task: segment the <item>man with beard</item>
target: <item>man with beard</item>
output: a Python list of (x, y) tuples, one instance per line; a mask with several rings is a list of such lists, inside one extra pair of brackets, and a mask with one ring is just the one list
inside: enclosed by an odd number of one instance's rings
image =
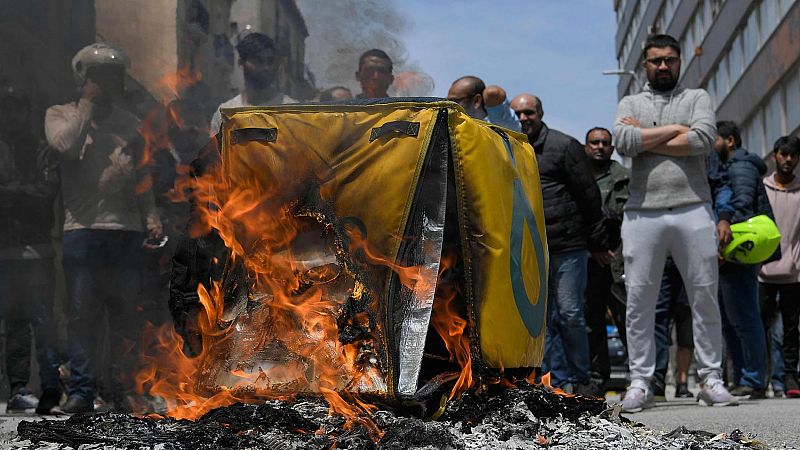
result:
[(588, 326), (592, 376), (603, 388), (599, 391), (605, 393), (605, 387), (610, 379), (611, 366), (608, 351), (608, 338), (606, 328), (606, 317), (609, 310), (623, 342), (625, 338), (625, 294), (620, 231), (623, 209), (628, 197), (629, 171), (619, 163), (611, 159), (614, 149), (611, 132), (603, 127), (594, 127), (587, 132), (585, 140), (585, 150), (593, 175), (601, 194), (602, 208), (610, 248), (615, 249), (613, 262), (605, 266), (593, 259), (588, 260), (588, 269), (586, 297), (586, 321)]
[(626, 270), (627, 306), (626, 312), (627, 334), (631, 383), (623, 400), (623, 410), (637, 412), (653, 406), (652, 380), (655, 366), (654, 322), (655, 308), (666, 258), (671, 255), (684, 281), (692, 311), (696, 364), (704, 385), (697, 397), (700, 404), (710, 406), (736, 405), (738, 401), (725, 388), (721, 374), (722, 345), (721, 316), (717, 298), (718, 272), (716, 227), (712, 211), (712, 199), (705, 171), (705, 157), (711, 150), (716, 134), (714, 109), (709, 95), (702, 89), (686, 89), (678, 84), (680, 69), (680, 44), (667, 34), (648, 37), (644, 52), (648, 83), (641, 93), (625, 97), (619, 102), (615, 127), (618, 153), (632, 159), (630, 196), (625, 208), (621, 233), (624, 244), (623, 253)]
[(384, 98), (389, 97), (387, 91), (394, 81), (392, 60), (385, 52), (379, 49), (372, 49), (365, 52), (360, 56), (358, 69), (355, 75), (356, 80), (361, 84), (362, 92), (355, 97), (358, 99), (363, 99)]
[(465, 76), (454, 81), (447, 94), (447, 99), (461, 105), (470, 117), (504, 127), (517, 132), (521, 131), (520, 120), (514, 113), (510, 107), (505, 90), (498, 86), (487, 86), (480, 78), (473, 76)]
[(588, 257), (589, 251), (601, 266), (609, 265), (614, 255), (609, 249), (603, 219), (601, 197), (582, 145), (575, 139), (556, 130), (549, 129), (542, 120), (543, 110), (540, 100), (531, 94), (521, 94), (513, 99), (510, 104), (536, 153), (539, 169), (550, 259), (548, 287), (549, 296), (547, 309), (549, 316), (546, 336), (543, 369), (551, 372), (551, 383), (558, 388), (571, 382), (575, 393), (594, 395), (599, 393), (590, 378), (590, 357), (584, 309)]
[(762, 300), (767, 310), (766, 318), (771, 318), (779, 304), (784, 331), (782, 351), (785, 365), (784, 386), (787, 397), (800, 398), (800, 388), (797, 369), (800, 357), (800, 333), (798, 325), (800, 324), (800, 254), (797, 250), (800, 245), (800, 178), (793, 173), (800, 160), (800, 138), (793, 136), (783, 136), (775, 142), (772, 154), (777, 170), (763, 180), (769, 200), (773, 209), (776, 223), (781, 233), (780, 247), (781, 251), (781, 259), (762, 266), (759, 277), (761, 284)]
[[(245, 84), (244, 92), (221, 104), (218, 108), (230, 108), (255, 105), (277, 105), (297, 102), (293, 99), (279, 92), (278, 77), (279, 63), (274, 41), (270, 37), (263, 34), (254, 32), (247, 35), (237, 44), (236, 48), (239, 55), (239, 64), (242, 68)], [(212, 136), (219, 132), (221, 124), (221, 117), (219, 109), (213, 115), (210, 126), (210, 132)]]
[[(734, 396), (752, 399), (764, 399), (766, 392), (766, 366), (767, 354), (765, 332), (760, 320), (758, 282), (759, 265), (746, 265), (728, 262), (720, 266), (720, 303), (723, 321), (723, 332), (733, 364), (734, 382), (736, 386), (731, 392)], [(727, 171), (732, 196), (733, 214), (730, 222), (742, 222), (754, 216), (763, 214), (774, 218), (762, 179), (768, 169), (760, 157), (741, 147), (741, 139), (738, 127), (732, 121), (721, 121), (716, 123), (718, 133), (713, 147), (722, 165)]]

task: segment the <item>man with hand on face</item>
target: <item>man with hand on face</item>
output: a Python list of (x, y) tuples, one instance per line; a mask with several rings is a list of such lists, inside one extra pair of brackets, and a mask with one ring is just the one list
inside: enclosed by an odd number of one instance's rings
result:
[(221, 125), (221, 117), (219, 108), (230, 108), (255, 105), (277, 105), (297, 102), (293, 99), (279, 92), (278, 78), (279, 64), (274, 41), (270, 37), (260, 33), (254, 32), (247, 35), (237, 44), (236, 48), (239, 55), (239, 64), (242, 68), (245, 84), (244, 92), (221, 104), (218, 109), (213, 115), (210, 126), (210, 132), (212, 136), (218, 133)]
[(109, 322), (110, 360), (112, 365), (111, 398), (117, 408), (126, 409), (126, 397), (133, 394), (138, 330), (133, 325), (141, 282), (142, 250), (146, 237), (157, 239), (162, 236), (162, 226), (150, 189), (143, 189), (145, 178), (141, 162), (143, 155), (130, 144), (138, 138), (138, 118), (118, 106), (124, 90), (124, 78), (128, 60), (123, 52), (109, 44), (96, 43), (81, 49), (72, 60), (73, 73), (80, 92), (80, 100), (50, 107), (46, 112), (45, 131), (47, 140), (59, 156), (64, 211), (63, 260), (68, 305), (68, 357), (71, 369), (67, 401), (60, 409), (66, 413), (92, 412), (97, 389), (94, 353), (106, 310)]
[(648, 83), (641, 93), (625, 97), (619, 102), (615, 127), (618, 153), (632, 159), (629, 200), (626, 204), (621, 233), (624, 244), (623, 252), (626, 271), (627, 302), (626, 319), (631, 383), (622, 402), (624, 411), (635, 412), (654, 406), (652, 382), (655, 364), (654, 319), (661, 278), (667, 256), (672, 256), (683, 278), (693, 316), (693, 332), (696, 364), (704, 385), (697, 397), (700, 404), (710, 406), (736, 405), (737, 401), (725, 388), (721, 374), (722, 347), (721, 316), (717, 300), (718, 270), (716, 228), (712, 210), (712, 199), (705, 170), (705, 157), (711, 150), (716, 134), (714, 109), (709, 95), (702, 89), (687, 89), (679, 85), (680, 63), (680, 44), (667, 34), (648, 37), (644, 52)]
[(388, 55), (383, 51), (379, 49), (372, 49), (365, 52), (360, 56), (358, 69), (355, 75), (356, 80), (360, 82), (362, 92), (356, 96), (356, 99), (365, 99), (384, 98), (389, 97), (387, 91), (394, 81), (394, 76), (392, 75), (393, 65), (392, 61)]
[[(587, 132), (584, 147), (593, 175), (601, 194), (602, 208), (610, 248), (614, 249), (614, 260), (609, 265), (603, 265), (589, 258), (586, 295), (586, 320), (589, 331), (589, 342), (592, 375), (596, 382), (602, 387), (609, 382), (611, 370), (608, 351), (608, 338), (606, 328), (606, 311), (610, 311), (621, 338), (625, 341), (625, 311), (626, 299), (624, 283), (620, 228), (625, 203), (628, 197), (629, 171), (616, 161), (611, 159), (614, 149), (611, 132), (603, 127), (594, 127)], [(605, 394), (604, 387), (598, 393)]]
[(590, 378), (590, 355), (584, 310), (588, 258), (590, 253), (603, 267), (613, 260), (613, 253), (609, 249), (604, 223), (600, 193), (582, 145), (575, 139), (556, 130), (549, 129), (541, 120), (544, 111), (538, 98), (529, 94), (520, 94), (509, 103), (521, 123), (521, 128), (532, 144), (538, 161), (550, 261), (548, 287), (548, 318), (543, 369), (551, 372), (551, 383), (558, 387), (571, 383), (576, 394), (598, 395), (597, 387)]
[(448, 100), (455, 102), (462, 106), (467, 114), (473, 118), (486, 121), (492, 124), (501, 126), (514, 131), (521, 132), (520, 121), (510, 107), (505, 90), (498, 86), (487, 86), (480, 78), (473, 76), (465, 76), (454, 81), (449, 90), (447, 96)]

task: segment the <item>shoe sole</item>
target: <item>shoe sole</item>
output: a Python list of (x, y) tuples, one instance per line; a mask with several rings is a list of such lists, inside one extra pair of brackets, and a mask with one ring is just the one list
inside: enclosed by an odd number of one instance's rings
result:
[(730, 402), (714, 403), (708, 402), (702, 399), (698, 399), (697, 402), (699, 405), (709, 407), (717, 407), (738, 406), (739, 404), (737, 400), (728, 401)]

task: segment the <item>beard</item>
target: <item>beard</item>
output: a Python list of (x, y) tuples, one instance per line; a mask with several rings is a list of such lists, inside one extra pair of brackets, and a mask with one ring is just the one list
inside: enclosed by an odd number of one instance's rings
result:
[(247, 85), (259, 90), (262, 90), (271, 87), (275, 81), (276, 77), (274, 73), (255, 73), (247, 71), (243, 71), (244, 79)]
[(669, 91), (675, 88), (677, 84), (677, 78), (670, 73), (668, 77), (666, 76), (661, 76), (660, 77), (658, 73), (650, 82), (651, 87), (655, 90), (660, 91)]

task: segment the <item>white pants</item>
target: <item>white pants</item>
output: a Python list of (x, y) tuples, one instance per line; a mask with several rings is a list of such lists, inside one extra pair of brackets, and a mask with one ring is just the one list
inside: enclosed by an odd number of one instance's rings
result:
[(626, 320), (630, 375), (632, 385), (648, 386), (654, 372), (655, 362), (655, 344), (654, 333), (655, 309), (667, 256), (672, 256), (684, 282), (692, 312), (695, 359), (699, 374), (704, 381), (710, 378), (721, 378), (721, 365), (723, 344), (720, 311), (717, 299), (718, 273), (716, 229), (709, 204), (699, 204), (669, 209), (625, 211), (622, 227), (623, 251), (625, 266), (625, 281), (627, 289), (627, 316)]

